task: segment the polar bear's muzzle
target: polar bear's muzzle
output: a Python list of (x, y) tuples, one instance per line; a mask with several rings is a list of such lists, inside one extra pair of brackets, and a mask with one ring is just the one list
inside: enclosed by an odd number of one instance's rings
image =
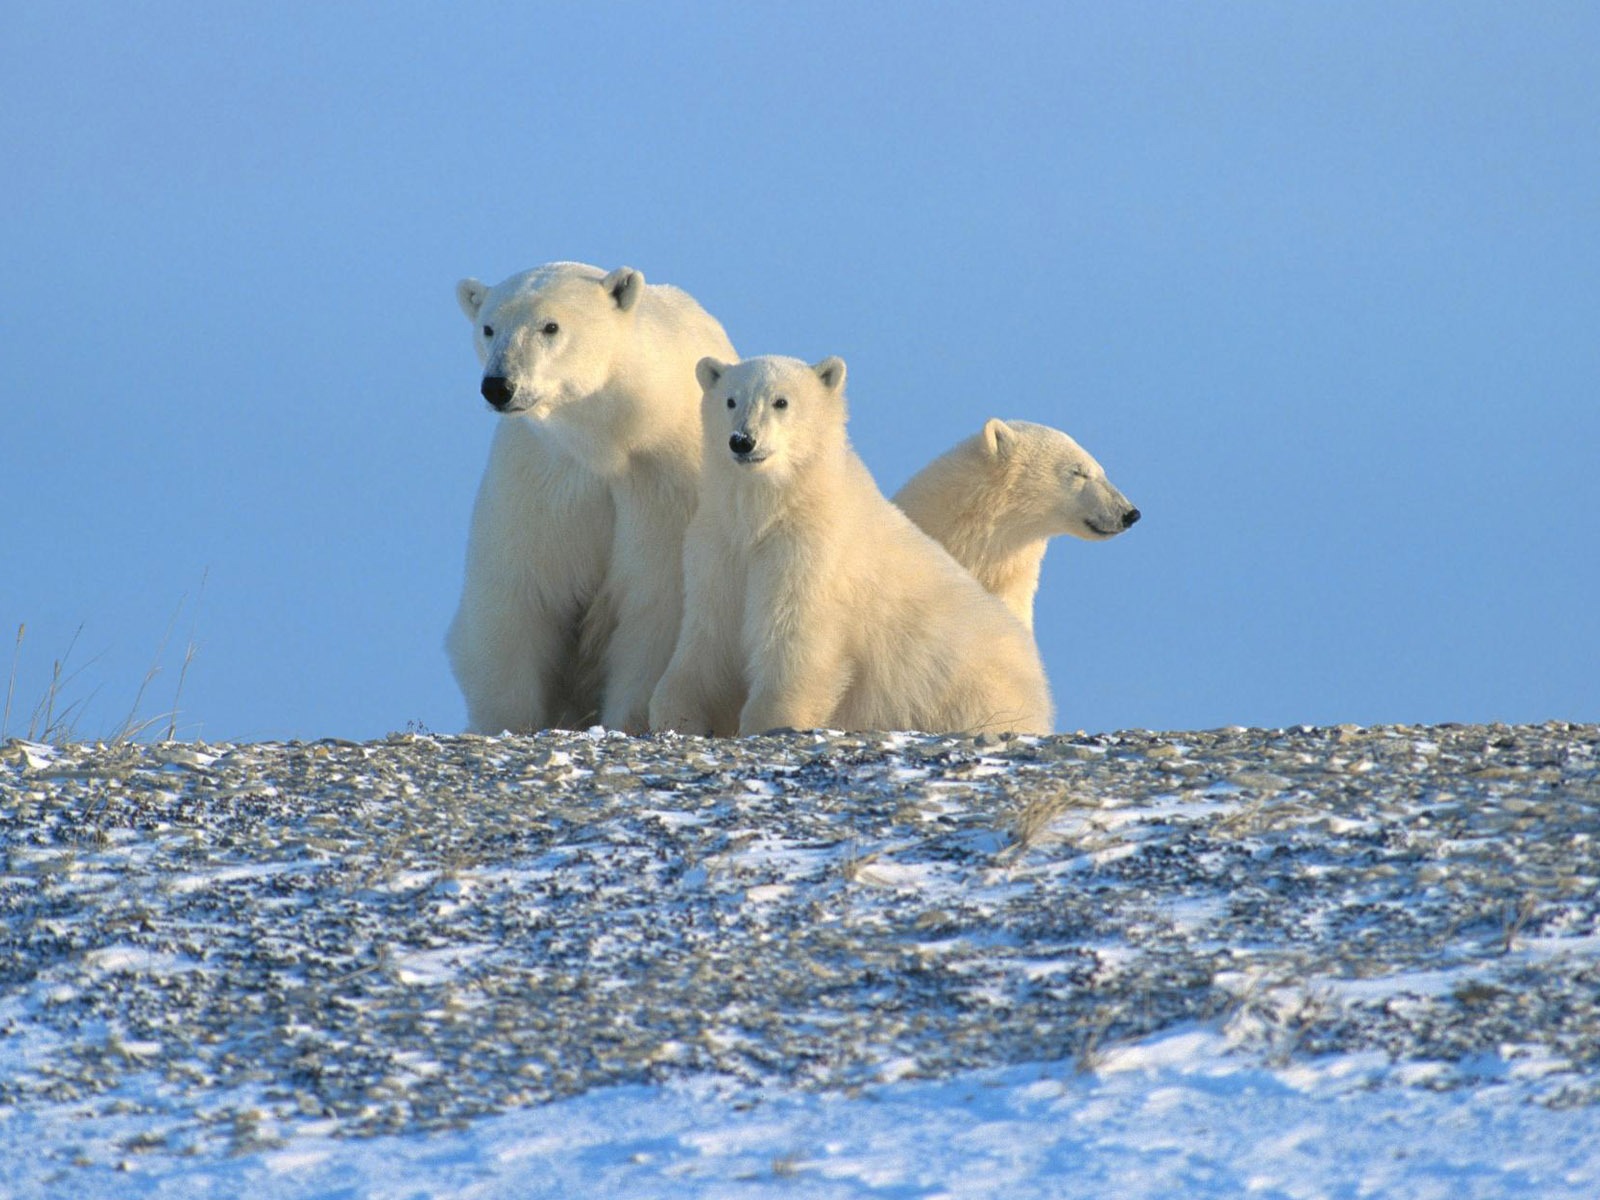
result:
[(505, 412), (512, 409), (514, 399), (517, 389), (513, 381), (503, 376), (493, 375), (486, 375), (482, 380), (480, 391), (484, 398), (496, 411)]
[(1130, 506), (1119, 517), (1117, 523), (1110, 527), (1105, 527), (1091, 520), (1085, 519), (1084, 524), (1093, 534), (1100, 538), (1108, 538), (1113, 537), (1135, 524), (1141, 518), (1141, 513), (1137, 508)]
[(766, 459), (767, 455), (755, 455), (756, 439), (745, 431), (736, 431), (730, 436), (729, 447), (734, 456), (739, 462), (749, 464), (758, 463)]

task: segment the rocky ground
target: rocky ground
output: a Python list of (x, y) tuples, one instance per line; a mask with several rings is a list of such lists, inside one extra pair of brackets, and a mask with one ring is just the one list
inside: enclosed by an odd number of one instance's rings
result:
[(345, 1135), (431, 1130), (615, 1083), (707, 1074), (845, 1092), (882, 1080), (941, 1077), (969, 1068), (1068, 1059), (1090, 1066), (1119, 1043), (1181, 1025), (1221, 1031), (1239, 1053), (1277, 1062), (1374, 1049), (1393, 1058), (1402, 1087), (1453, 1088), (1512, 1071), (1548, 1106), (1593, 1105), (1600, 1090), (1600, 726), (1342, 727), (1000, 739), (806, 733), (728, 741), (573, 733), (497, 738), (398, 735), (377, 743), (47, 746), (11, 741), (0, 756), (0, 1111), (76, 1104), (84, 1114), (142, 1112), (137, 1154), (260, 1149), (298, 1123)]

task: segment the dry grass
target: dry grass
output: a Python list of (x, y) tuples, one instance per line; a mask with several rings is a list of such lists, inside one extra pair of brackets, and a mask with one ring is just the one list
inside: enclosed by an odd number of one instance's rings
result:
[(852, 844), (845, 853), (839, 865), (839, 869), (844, 879), (851, 883), (869, 885), (875, 882), (871, 875), (872, 864), (880, 857), (878, 852), (861, 853), (856, 845)]
[(1532, 894), (1525, 894), (1516, 901), (1505, 906), (1502, 922), (1501, 952), (1506, 955), (1514, 950), (1519, 937), (1533, 915), (1537, 907), (1537, 900)]
[(1000, 861), (1009, 863), (1051, 840), (1049, 834), (1051, 825), (1071, 810), (1097, 807), (1094, 800), (1069, 789), (1063, 784), (1033, 787), (1016, 799), (1004, 830), (1008, 838), (1007, 844), (998, 855)]
[[(166, 722), (161, 741), (176, 741), (183, 689), (199, 648), (195, 636), (199, 598), (203, 595), (209, 569), (202, 576), (199, 592), (191, 609), (191, 626), (171, 706), (151, 716), (140, 716), (150, 689), (161, 673), (172, 634), (188, 602), (187, 592), (180, 598), (124, 719), (103, 739), (113, 746), (134, 742)], [(25, 736), (27, 740), (61, 745), (81, 741), (79, 726), (86, 708), (99, 692), (99, 687), (69, 701), (67, 696), (82, 674), (100, 660), (100, 654), (75, 667), (71, 661), (85, 627), (80, 623), (61, 656), (53, 660), (50, 679), (30, 716)], [(0, 741), (9, 735), (21, 650), (26, 636), (26, 622), (18, 627), (8, 679), (3, 715), (0, 719)]]
[(67, 668), (84, 627), (81, 623), (73, 634), (63, 655), (53, 661), (51, 681), (31, 714), (27, 736), (28, 741), (65, 742), (76, 740), (76, 722), (83, 709), (93, 697), (94, 692), (60, 708), (65, 691), (87, 667), (97, 661), (98, 656), (87, 663), (68, 672)]
[(1119, 1015), (1119, 1008), (1109, 1003), (1099, 1007), (1093, 1019), (1080, 1027), (1083, 1031), (1074, 1055), (1074, 1069), (1081, 1074), (1093, 1072), (1103, 1063), (1103, 1051), (1106, 1036)]
[(24, 622), (18, 628), (9, 675), (3, 718), (0, 718), (0, 741), (4, 741), (9, 731), (9, 718), (14, 695), (16, 675), (21, 646), (25, 635), (26, 626)]

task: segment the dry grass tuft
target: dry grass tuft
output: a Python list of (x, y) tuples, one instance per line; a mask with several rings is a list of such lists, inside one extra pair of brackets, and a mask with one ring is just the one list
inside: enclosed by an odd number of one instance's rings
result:
[(999, 852), (1001, 860), (1009, 863), (1050, 840), (1049, 827), (1061, 817), (1072, 810), (1096, 807), (1095, 801), (1060, 784), (1034, 788), (1017, 797), (1004, 830), (1008, 837), (1008, 844)]
[[(72, 657), (85, 627), (80, 623), (62, 655), (53, 661), (50, 681), (31, 713), (25, 737), (30, 741), (64, 745), (80, 741), (79, 722), (99, 688), (66, 703), (66, 697), (77, 679), (102, 656), (97, 655), (81, 665), (71, 667)], [(198, 595), (191, 611), (190, 634), (181, 664), (171, 707), (152, 716), (140, 716), (149, 689), (160, 674), (174, 628), (188, 603), (187, 592), (179, 600), (148, 669), (140, 683), (125, 717), (105, 739), (112, 747), (136, 742), (152, 729), (165, 725), (161, 741), (176, 741), (181, 700), (186, 679), (198, 653), (195, 630)], [(21, 649), (26, 631), (26, 623), (18, 626), (0, 728), (0, 740), (8, 735)], [(202, 576), (199, 595), (203, 595), (209, 569)]]
[(18, 628), (9, 675), (3, 718), (0, 718), (0, 741), (4, 741), (9, 729), (9, 719), (15, 686), (15, 682), (20, 650), (25, 634), (26, 624), (22, 623)]

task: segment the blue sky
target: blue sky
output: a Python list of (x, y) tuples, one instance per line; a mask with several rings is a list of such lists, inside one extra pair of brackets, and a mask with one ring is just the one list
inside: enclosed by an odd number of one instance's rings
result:
[(1039, 634), (1064, 729), (1600, 718), (1600, 88), (1600, 10), (1591, 4), (625, 5), (9, 5), (0, 20), (0, 672), (25, 621), (9, 733), (21, 732), (79, 626), (63, 699), (81, 701), (80, 735), (117, 729), (153, 665), (142, 714), (171, 707), (189, 641), (179, 732), (211, 739), (373, 737), (414, 722), (451, 732), (465, 719), (440, 646), (459, 588), (467, 516), (493, 426), (453, 284), (562, 258), (633, 267), (689, 290), (723, 322), (739, 351), (848, 359), (854, 443), (887, 492), (992, 414), (1057, 424), (1094, 452), (1146, 519), (1112, 544), (1054, 543), (1038, 601)]

